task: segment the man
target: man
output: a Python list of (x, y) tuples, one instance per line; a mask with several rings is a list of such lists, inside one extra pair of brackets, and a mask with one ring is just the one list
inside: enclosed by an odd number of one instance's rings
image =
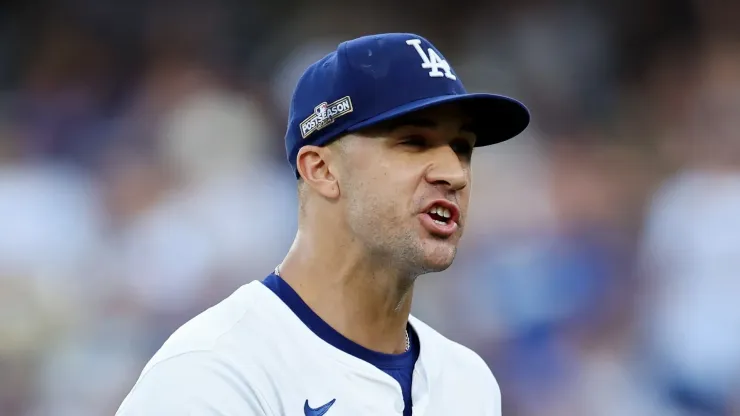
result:
[(490, 370), (476, 353), (447, 339), (409, 314), (415, 279), (422, 274), (444, 270), (452, 264), (464, 227), (469, 198), (472, 148), (511, 139), (526, 128), (530, 116), (525, 106), (509, 98), (486, 94), (468, 94), (442, 54), (424, 38), (411, 34), (381, 34), (348, 41), (308, 68), (299, 81), (292, 100), (286, 137), (287, 157), (297, 177), (300, 204), (299, 225), (295, 241), (281, 265), (263, 281), (252, 282), (178, 329), (147, 365), (117, 415), (312, 415), (501, 415), (500, 390)]

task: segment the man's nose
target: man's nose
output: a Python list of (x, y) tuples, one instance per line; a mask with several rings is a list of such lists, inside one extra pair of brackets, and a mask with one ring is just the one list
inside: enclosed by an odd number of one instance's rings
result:
[(468, 172), (468, 167), (464, 165), (460, 157), (453, 149), (448, 146), (442, 146), (433, 150), (433, 155), (432, 162), (427, 172), (426, 178), (427, 182), (436, 185), (442, 185), (453, 191), (458, 191), (466, 187), (469, 181)]

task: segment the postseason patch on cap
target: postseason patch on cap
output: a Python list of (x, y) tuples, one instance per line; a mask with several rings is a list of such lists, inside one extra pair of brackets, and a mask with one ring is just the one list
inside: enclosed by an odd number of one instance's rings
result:
[(353, 112), (352, 101), (348, 95), (331, 103), (324, 102), (316, 106), (312, 114), (299, 124), (302, 137), (305, 139), (313, 133), (320, 130), (334, 122), (335, 119), (341, 116)]

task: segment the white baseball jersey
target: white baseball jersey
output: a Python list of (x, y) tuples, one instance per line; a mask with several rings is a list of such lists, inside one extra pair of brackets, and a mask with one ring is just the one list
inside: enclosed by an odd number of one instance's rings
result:
[[(278, 296), (260, 282), (256, 281), (241, 287), (226, 299), (197, 316), (176, 331), (148, 363), (116, 414), (120, 416), (179, 415), (212, 416), (357, 416), (402, 415), (405, 406), (398, 381), (374, 366), (327, 343), (308, 328)], [(446, 338), (411, 315), (409, 322), (418, 337), (420, 350), (413, 372), (412, 394), (414, 416), (501, 416), (501, 394), (496, 380), (483, 360), (471, 350)]]

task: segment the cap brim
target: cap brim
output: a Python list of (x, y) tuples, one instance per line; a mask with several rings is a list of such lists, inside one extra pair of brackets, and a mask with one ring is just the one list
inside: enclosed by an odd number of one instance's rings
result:
[(481, 93), (452, 95), (433, 97), (419, 100), (400, 106), (354, 125), (347, 132), (354, 132), (413, 112), (448, 103), (460, 103), (464, 112), (472, 118), (473, 129), (477, 137), (475, 146), (479, 147), (499, 143), (510, 139), (520, 134), (528, 126), (530, 119), (529, 110), (520, 102), (512, 98), (500, 95)]

